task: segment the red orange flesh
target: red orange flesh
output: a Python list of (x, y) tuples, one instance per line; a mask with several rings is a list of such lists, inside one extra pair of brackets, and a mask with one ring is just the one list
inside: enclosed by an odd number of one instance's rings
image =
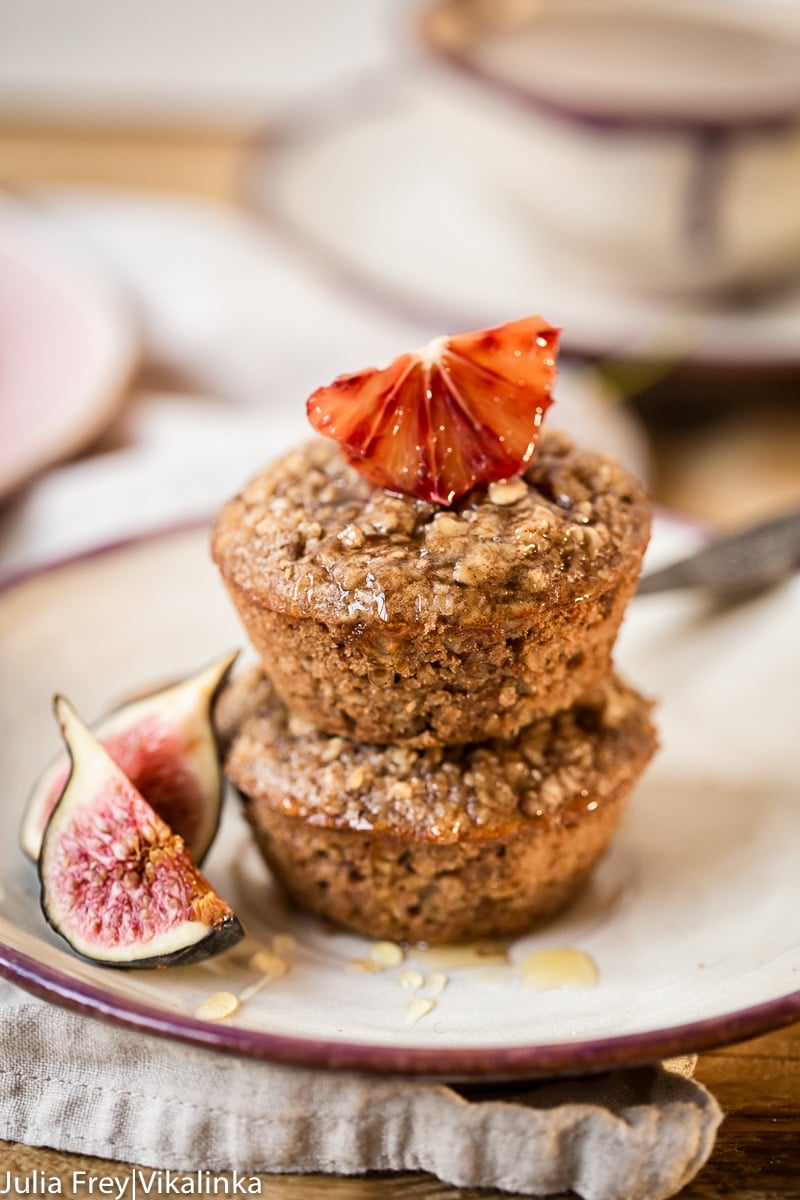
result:
[(448, 506), (474, 487), (519, 474), (534, 456), (543, 417), (552, 402), (559, 331), (539, 317), (531, 317), (490, 329), (438, 338), (420, 351), (403, 354), (384, 369), (371, 368), (337, 378), (331, 385), (317, 389), (306, 402), (309, 421), (317, 431), (338, 441), (347, 460), (373, 484)]

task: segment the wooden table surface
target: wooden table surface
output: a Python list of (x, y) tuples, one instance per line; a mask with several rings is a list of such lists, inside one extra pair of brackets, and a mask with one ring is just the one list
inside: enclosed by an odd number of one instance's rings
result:
[[(711, 1158), (695, 1179), (680, 1193), (683, 1200), (795, 1200), (800, 1197), (800, 1023), (750, 1041), (700, 1055), (695, 1076), (714, 1093), (726, 1114)], [(466, 1200), (510, 1194), (479, 1189), (456, 1189), (424, 1174), (377, 1174), (366, 1177), (339, 1177), (310, 1175), (263, 1177), (262, 1194), (273, 1200), (387, 1200), (399, 1194), (417, 1200)], [(117, 1163), (0, 1141), (0, 1185), (8, 1171), (21, 1180), (38, 1170), (70, 1181), (73, 1170), (84, 1169), (90, 1176), (119, 1175), (126, 1170)]]

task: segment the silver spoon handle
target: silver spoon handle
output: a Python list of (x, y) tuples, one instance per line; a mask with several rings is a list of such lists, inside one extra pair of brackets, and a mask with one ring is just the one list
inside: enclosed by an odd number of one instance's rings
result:
[(800, 564), (800, 510), (796, 509), (752, 526), (717, 538), (689, 557), (647, 574), (640, 580), (636, 595), (643, 595), (660, 591), (689, 587), (704, 587), (721, 591), (745, 591), (775, 583), (791, 574)]

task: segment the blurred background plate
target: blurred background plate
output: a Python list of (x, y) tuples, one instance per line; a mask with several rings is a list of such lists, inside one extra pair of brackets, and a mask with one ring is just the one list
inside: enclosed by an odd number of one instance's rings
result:
[(268, 149), (251, 169), (250, 197), (283, 231), (310, 249), (341, 277), (359, 285), (377, 302), (399, 312), (415, 314), (442, 328), (468, 328), (505, 320), (545, 305), (549, 319), (564, 327), (564, 349), (579, 355), (719, 365), (786, 367), (800, 361), (800, 282), (757, 297), (723, 300), (645, 294), (592, 272), (586, 263), (538, 230), (525, 211), (501, 200), (492, 173), (480, 175), (481, 140), (475, 137), (472, 161), (466, 150), (475, 131), (469, 108), (460, 106), (438, 71), (421, 68), (410, 77), (388, 84), (347, 121), (323, 123)]
[(45, 467), (77, 451), (98, 435), (116, 412), (137, 357), (137, 335), (132, 317), (115, 289), (91, 259), (79, 252), (46, 217), (8, 197), (0, 197), (0, 499)]
[[(362, 297), (342, 291), (258, 221), (199, 202), (93, 190), (39, 194), (37, 208), (65, 242), (102, 264), (135, 312), (141, 336), (142, 364), (123, 411), (88, 457), (55, 466), (0, 516), (0, 579), (26, 572), (35, 566), (169, 526), (205, 519), (273, 456), (313, 434), (305, 416), (305, 397), (320, 383), (352, 368), (387, 363), (405, 347), (422, 344), (440, 328), (382, 313)], [(642, 429), (614, 389), (589, 367), (567, 365), (560, 374), (552, 423), (569, 429), (576, 437), (619, 459), (643, 478), (648, 478), (649, 453)]]
[(461, 155), (480, 181), (490, 180), (500, 207), (509, 209), (523, 239), (527, 227), (539, 242), (554, 243), (610, 283), (641, 293), (684, 296), (732, 297), (756, 307), (767, 292), (797, 281), (800, 260), (800, 41), (788, 23), (779, 31), (731, 20), (727, 5), (712, 11), (630, 0), (570, 0), (532, 5), (509, 0), (437, 0), (426, 10), (423, 31), (428, 49), (453, 89), (444, 139), (463, 125), (469, 136)]

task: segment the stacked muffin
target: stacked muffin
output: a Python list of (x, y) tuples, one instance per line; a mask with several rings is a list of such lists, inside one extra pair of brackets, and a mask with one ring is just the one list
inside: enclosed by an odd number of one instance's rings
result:
[(522, 475), (472, 490), (453, 509), (371, 485), (345, 460), (334, 443), (315, 440), (274, 462), (219, 514), (212, 552), (261, 663), (232, 684), (219, 707), (228, 775), (243, 796), (245, 810), (267, 863), (297, 905), (356, 931), (400, 941), (442, 942), (517, 934), (563, 906), (581, 885), (611, 839), (631, 788), (656, 748), (649, 703), (612, 673), (612, 650), (626, 604), (632, 595), (649, 533), (649, 504), (641, 486), (614, 461), (576, 448), (563, 433), (543, 433), (535, 458)]

